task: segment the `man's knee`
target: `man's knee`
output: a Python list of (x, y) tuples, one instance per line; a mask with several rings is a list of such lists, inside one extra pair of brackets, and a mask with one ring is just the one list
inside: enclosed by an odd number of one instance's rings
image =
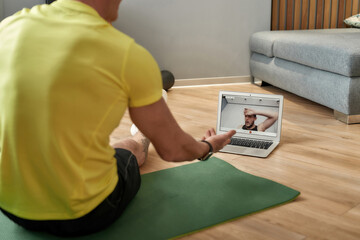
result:
[(124, 140), (117, 142), (113, 144), (112, 145), (113, 148), (119, 148), (128, 150), (133, 154), (136, 156), (137, 154), (141, 149), (141, 147), (139, 143), (132, 139), (127, 139), (125, 140)]

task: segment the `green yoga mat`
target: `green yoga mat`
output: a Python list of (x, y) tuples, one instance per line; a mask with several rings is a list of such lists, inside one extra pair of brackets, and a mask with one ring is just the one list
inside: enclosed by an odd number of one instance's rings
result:
[[(114, 240), (119, 239), (167, 239), (188, 234), (205, 228), (250, 214), (294, 200), (301, 193), (297, 191), (275, 182), (248, 174), (239, 170), (222, 160), (213, 157), (205, 162), (200, 162), (142, 175), (142, 185), (137, 195), (125, 211), (121, 218), (106, 230), (89, 236), (77, 238), (75, 239), (97, 240), (110, 239)], [(30, 240), (44, 240), (61, 239), (42, 233), (30, 232), (14, 224), (4, 216), (0, 214), (0, 239), (13, 240), (25, 239)]]

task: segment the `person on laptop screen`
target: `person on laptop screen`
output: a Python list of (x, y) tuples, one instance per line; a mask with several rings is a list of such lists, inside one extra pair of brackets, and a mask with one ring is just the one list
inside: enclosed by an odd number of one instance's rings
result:
[[(244, 110), (245, 124), (238, 127), (244, 130), (259, 131), (263, 132), (274, 124), (278, 118), (278, 114), (277, 112), (267, 111), (261, 111), (253, 109), (248, 108), (244, 108)], [(267, 117), (267, 119), (263, 122), (257, 125), (255, 125), (255, 121), (257, 120), (257, 115), (259, 115)]]

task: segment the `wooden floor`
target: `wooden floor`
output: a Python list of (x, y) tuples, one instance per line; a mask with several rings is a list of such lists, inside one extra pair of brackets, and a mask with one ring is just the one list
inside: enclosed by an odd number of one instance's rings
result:
[[(216, 226), (182, 238), (183, 239), (262, 239), (335, 239), (340, 240), (349, 239), (360, 240), (360, 124), (347, 125), (334, 119), (332, 110), (271, 86), (261, 87), (250, 84), (211, 86), (184, 88), (175, 88), (168, 92), (168, 104), (174, 116), (185, 131), (192, 134), (195, 138), (200, 139), (205, 130), (211, 127), (216, 128), (218, 95), (218, 90), (226, 90), (257, 93), (284, 94), (284, 105), (281, 143), (273, 153), (266, 159), (220, 153), (214, 155), (228, 162), (241, 170), (255, 175), (273, 180), (302, 192), (295, 202)], [(141, 169), (142, 174), (179, 165), (181, 164), (168, 163), (161, 160), (151, 146), (149, 159)], [(129, 136), (130, 121), (127, 114), (119, 127), (114, 131), (111, 140)]]

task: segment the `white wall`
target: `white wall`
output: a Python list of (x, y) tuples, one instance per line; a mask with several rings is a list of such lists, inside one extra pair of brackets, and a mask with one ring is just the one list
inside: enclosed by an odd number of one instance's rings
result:
[(245, 76), (250, 75), (249, 66), (249, 38), (252, 33), (263, 30), (270, 30), (271, 8), (271, 1), (267, 0), (123, 0), (120, 6), (119, 17), (114, 26), (136, 39), (136, 41), (146, 47), (153, 55), (158, 62), (161, 68), (172, 71), (177, 79), (234, 76)]
[(7, 17), (15, 13), (23, 8), (30, 8), (35, 5), (45, 3), (45, 0), (1, 0), (3, 1), (3, 5), (4, 17)]
[[(159, 64), (160, 68), (172, 71), (177, 79), (237, 76), (250, 76), (249, 65), (249, 37), (254, 32), (270, 29), (271, 7), (271, 1), (267, 0), (123, 0), (120, 6), (119, 17), (114, 26), (132, 37), (151, 52)], [(46, 0), (4, 0), (4, 16), (6, 17), (25, 7), (30, 7), (36, 4), (43, 4)]]

